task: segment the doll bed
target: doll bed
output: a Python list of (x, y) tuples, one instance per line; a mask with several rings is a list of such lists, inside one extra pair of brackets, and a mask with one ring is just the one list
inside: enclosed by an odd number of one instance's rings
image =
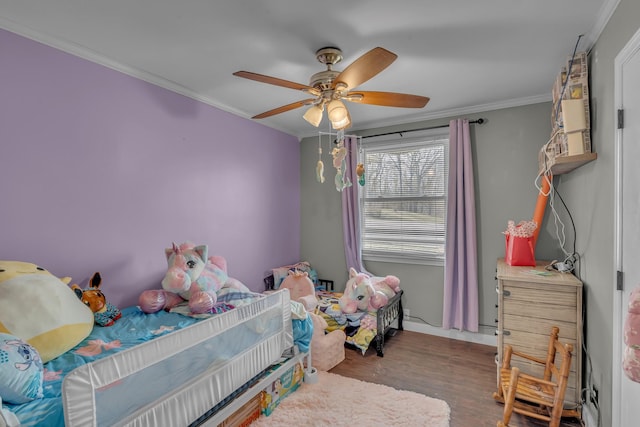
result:
[(346, 339), (347, 343), (360, 349), (363, 356), (373, 341), (379, 358), (384, 356), (385, 335), (395, 335), (396, 329), (391, 325), (397, 320), (397, 330), (403, 330), (403, 312), (401, 298), (404, 291), (401, 290), (388, 300), (386, 305), (378, 309), (376, 313), (357, 312), (352, 314), (342, 313), (338, 301), (343, 293), (326, 290), (318, 290), (316, 294), (318, 301), (318, 313), (324, 317), (328, 324), (327, 331), (343, 329), (347, 335)]
[[(234, 305), (234, 309), (204, 318), (196, 318), (162, 311), (154, 314), (145, 314), (136, 307), (122, 309), (123, 316), (111, 327), (94, 327), (92, 333), (72, 350), (45, 364), (44, 398), (19, 405), (4, 404), (2, 409), (15, 415), (23, 426), (76, 426), (217, 425), (262, 389), (258, 385), (305, 357), (294, 344), (289, 293), (283, 290), (268, 295), (231, 292), (225, 302)], [(289, 358), (267, 378), (264, 374), (274, 363), (283, 361), (283, 354)], [(0, 411), (0, 426), (12, 424), (4, 417)]]

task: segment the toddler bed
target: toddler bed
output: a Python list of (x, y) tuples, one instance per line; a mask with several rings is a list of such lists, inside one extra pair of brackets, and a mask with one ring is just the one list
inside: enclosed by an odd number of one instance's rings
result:
[(264, 375), (273, 364), (284, 362), (268, 376), (277, 375), (307, 356), (298, 350), (292, 328), (290, 294), (284, 290), (267, 295), (232, 292), (218, 299), (235, 307), (228, 311), (199, 318), (161, 311), (153, 314), (144, 314), (137, 306), (122, 309), (122, 317), (109, 327), (94, 327), (92, 333), (73, 349), (44, 365), (44, 397), (21, 405), (3, 404), (0, 414), (0, 426), (14, 425), (16, 417), (22, 426), (80, 426), (217, 425), (262, 389), (258, 386), (270, 380)]
[[(323, 317), (328, 325), (326, 331), (331, 332), (339, 329), (345, 331), (347, 343), (361, 350), (364, 355), (373, 341), (375, 345), (377, 355), (383, 358), (385, 336), (395, 334), (393, 324), (397, 319), (397, 330), (403, 330), (402, 290), (398, 289), (394, 296), (390, 297), (384, 306), (377, 308), (375, 312), (357, 311), (351, 314), (343, 313), (338, 301), (343, 293), (334, 291), (334, 284), (333, 280), (320, 279), (315, 270), (310, 267), (307, 261), (274, 269), (263, 280), (267, 290), (278, 289), (289, 273), (296, 271), (307, 272), (316, 290), (317, 307), (315, 311)], [(358, 273), (353, 270), (350, 274), (350, 280)]]
[(318, 301), (318, 313), (324, 317), (328, 325), (327, 331), (341, 329), (345, 331), (347, 343), (361, 350), (362, 354), (365, 354), (370, 345), (374, 343), (378, 357), (384, 357), (384, 351), (385, 335), (394, 333), (393, 323), (397, 320), (397, 330), (403, 330), (403, 312), (401, 298), (404, 291), (401, 290), (388, 300), (387, 304), (377, 309), (376, 313), (371, 313), (359, 311), (351, 314), (342, 313), (338, 302), (343, 293), (326, 290), (318, 290), (316, 294)]

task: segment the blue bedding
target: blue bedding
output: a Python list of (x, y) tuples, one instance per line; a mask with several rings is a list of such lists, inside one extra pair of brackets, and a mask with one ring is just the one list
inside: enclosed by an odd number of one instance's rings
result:
[[(73, 349), (44, 365), (44, 397), (22, 405), (2, 404), (18, 417), (22, 426), (65, 426), (62, 399), (62, 385), (64, 377), (77, 367), (126, 350), (218, 314), (190, 315), (186, 307), (178, 307), (170, 312), (161, 311), (154, 314), (146, 314), (137, 307), (129, 307), (122, 310), (122, 317), (109, 327), (94, 326), (92, 333)], [(265, 322), (274, 323), (258, 317), (253, 321), (224, 330), (219, 335), (215, 352), (217, 358), (212, 361), (210, 343), (203, 342), (194, 347), (189, 360), (185, 362), (171, 358), (165, 360), (151, 370), (143, 370), (120, 381), (125, 390), (129, 389), (126, 384), (130, 381), (145, 385), (144, 396), (124, 396), (121, 387), (100, 389), (96, 396), (100, 403), (97, 407), (98, 425), (112, 425), (124, 414), (129, 414), (149, 401), (161, 397), (166, 391), (166, 381), (180, 383), (211, 367), (212, 363), (235, 357), (257, 336), (277, 330), (277, 324), (268, 327)], [(253, 293), (239, 293), (231, 290), (219, 294), (219, 302), (226, 310), (250, 304), (264, 296)], [(299, 328), (293, 327), (294, 342), (301, 348), (308, 347), (311, 337)], [(120, 412), (108, 409), (118, 407)]]
[[(89, 363), (171, 332), (177, 329), (183, 328), (199, 321), (195, 318), (162, 311), (154, 314), (145, 314), (137, 307), (129, 307), (122, 310), (122, 317), (109, 327), (101, 327), (96, 325), (89, 336), (70, 351), (49, 362), (44, 365), (44, 397), (21, 405), (4, 404), (9, 410), (13, 411), (24, 426), (37, 426), (50, 427), (64, 426), (64, 419), (61, 388), (64, 376), (79, 365)], [(42, 424), (42, 420), (47, 420), (46, 424)]]

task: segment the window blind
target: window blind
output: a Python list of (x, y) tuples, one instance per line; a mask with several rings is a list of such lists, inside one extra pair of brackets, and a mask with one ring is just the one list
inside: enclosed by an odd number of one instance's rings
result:
[(413, 138), (399, 138), (382, 142), (368, 142), (362, 146), (361, 159), (365, 166), (366, 174), (366, 185), (360, 189), (360, 201), (362, 252), (363, 259), (399, 262), (442, 263), (444, 259), (448, 165), (448, 132), (444, 135), (440, 129), (438, 134)]

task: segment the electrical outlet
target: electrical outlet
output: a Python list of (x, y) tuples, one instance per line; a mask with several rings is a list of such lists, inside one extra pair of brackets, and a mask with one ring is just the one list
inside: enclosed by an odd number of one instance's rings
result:
[(410, 309), (406, 308), (403, 309), (404, 317), (406, 319), (410, 318)]

